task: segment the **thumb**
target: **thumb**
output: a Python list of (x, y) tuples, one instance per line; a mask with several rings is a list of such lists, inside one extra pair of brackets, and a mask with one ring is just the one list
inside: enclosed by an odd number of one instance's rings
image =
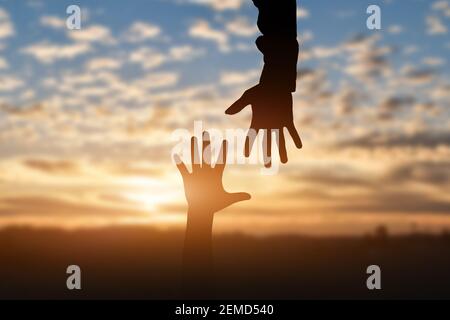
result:
[(225, 114), (232, 115), (233, 115), (239, 112), (245, 108), (246, 106), (250, 104), (247, 97), (244, 95), (240, 98), (229, 107), (225, 112)]
[(226, 114), (231, 115), (235, 114), (239, 112), (247, 106), (251, 104), (254, 99), (255, 95), (257, 95), (260, 89), (259, 85), (257, 85), (245, 91), (244, 94), (225, 111)]
[(249, 200), (251, 199), (251, 195), (247, 193), (243, 192), (239, 192), (237, 193), (230, 193), (228, 194), (229, 200), (230, 205), (239, 202)]

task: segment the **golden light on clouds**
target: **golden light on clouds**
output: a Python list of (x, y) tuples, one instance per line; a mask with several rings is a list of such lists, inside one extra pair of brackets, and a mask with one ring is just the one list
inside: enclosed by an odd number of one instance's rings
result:
[[(0, 226), (22, 225), (67, 227), (118, 224), (146, 224), (164, 227), (184, 226), (186, 208), (182, 182), (171, 159), (173, 131), (180, 128), (193, 131), (194, 121), (202, 119), (204, 128), (227, 129), (246, 128), (250, 120), (250, 109), (232, 118), (224, 114), (225, 109), (246, 89), (257, 82), (261, 59), (250, 40), (256, 36), (243, 1), (186, 1), (182, 5), (205, 6), (221, 16), (206, 15), (195, 19), (173, 4), (184, 24), (173, 28), (156, 19), (145, 21), (131, 17), (120, 27), (94, 15), (81, 32), (76, 34), (59, 30), (63, 18), (48, 14), (36, 14), (36, 27), (46, 31), (18, 44), (8, 42), (26, 27), (15, 24), (16, 12), (0, 8), (0, 189)], [(301, 47), (297, 89), (294, 105), (295, 122), (305, 146), (298, 152), (288, 140), (289, 163), (273, 176), (262, 176), (258, 165), (231, 165), (225, 170), (224, 188), (252, 193), (252, 200), (228, 209), (217, 216), (217, 231), (263, 234), (275, 233), (350, 234), (369, 232), (379, 225), (387, 225), (393, 232), (406, 232), (415, 228), (436, 232), (450, 228), (450, 132), (449, 128), (450, 82), (447, 61), (448, 51), (425, 52), (415, 38), (401, 43), (391, 40), (412, 31), (405, 24), (395, 22), (389, 32), (347, 35), (328, 41), (321, 41), (328, 32), (310, 25), (301, 32), (307, 36)], [(448, 23), (444, 8), (431, 5), (423, 17), (423, 41), (445, 36)], [(301, 27), (322, 13), (306, 6), (300, 10)], [(430, 12), (439, 18), (429, 18)]]

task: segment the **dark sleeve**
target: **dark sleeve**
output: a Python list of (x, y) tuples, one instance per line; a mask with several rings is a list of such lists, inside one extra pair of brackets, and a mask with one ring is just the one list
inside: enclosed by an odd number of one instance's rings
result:
[(289, 37), (296, 38), (297, 34), (297, 9), (296, 0), (253, 0), (254, 4), (258, 8), (259, 12), (258, 20), (257, 24), (259, 29), (263, 35), (276, 35), (284, 37)]
[(278, 91), (292, 92), (296, 92), (297, 65), (299, 50), (299, 46), (296, 39), (288, 38), (271, 37), (267, 36), (262, 36), (257, 39), (256, 44), (258, 48), (264, 55), (264, 65), (260, 80), (260, 84), (262, 85)]
[(297, 65), (299, 49), (297, 39), (297, 12), (296, 0), (252, 0), (259, 11), (258, 22), (258, 27), (263, 35), (256, 40), (256, 44), (258, 48), (264, 55), (264, 66), (260, 80), (260, 85), (279, 91), (290, 92), (296, 92)]

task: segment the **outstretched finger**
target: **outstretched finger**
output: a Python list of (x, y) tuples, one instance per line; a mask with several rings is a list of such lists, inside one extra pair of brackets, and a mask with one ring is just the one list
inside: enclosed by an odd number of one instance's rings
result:
[(303, 145), (300, 137), (294, 125), (295, 124), (291, 124), (291, 125), (287, 127), (288, 130), (297, 148), (301, 149)]
[(183, 162), (178, 154), (175, 154), (173, 157), (174, 160), (179, 171), (183, 178), (187, 175), (189, 174), (189, 172), (186, 166)]
[(267, 168), (271, 167), (271, 151), (272, 144), (271, 129), (264, 129), (263, 132), (263, 152), (264, 164)]
[(202, 166), (211, 166), (211, 144), (209, 132), (205, 131), (203, 133), (202, 160)]
[(192, 171), (196, 170), (196, 169), (200, 168), (200, 157), (199, 153), (198, 142), (196, 137), (192, 137), (191, 140), (191, 155)]
[(277, 132), (276, 137), (276, 142), (278, 146), (279, 151), (280, 161), (283, 163), (287, 163), (288, 161), (288, 159), (286, 147), (284, 134), (283, 129), (285, 128), (280, 128), (280, 129), (275, 132)]
[(255, 141), (257, 136), (257, 130), (251, 127), (247, 133), (244, 151), (245, 157), (249, 157)]
[(226, 165), (227, 157), (227, 140), (223, 140), (222, 144), (217, 161), (216, 160), (215, 168), (223, 172), (224, 169)]

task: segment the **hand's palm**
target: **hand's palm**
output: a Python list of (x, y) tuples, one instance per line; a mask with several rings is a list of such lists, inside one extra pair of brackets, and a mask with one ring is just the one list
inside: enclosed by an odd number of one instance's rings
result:
[(201, 212), (214, 213), (231, 205), (236, 202), (250, 199), (250, 195), (246, 193), (229, 193), (225, 191), (222, 182), (222, 178), (226, 160), (226, 142), (224, 142), (220, 154), (223, 154), (223, 161), (217, 162), (213, 168), (210, 160), (209, 137), (203, 141), (203, 156), (199, 157), (197, 142), (194, 136), (191, 141), (192, 172), (190, 173), (184, 164), (178, 159), (176, 159), (177, 165), (183, 178), (185, 193), (189, 208), (197, 212)]
[(292, 97), (290, 93), (286, 94), (280, 94), (268, 92), (264, 92), (263, 90), (260, 90), (250, 96), (250, 103), (252, 107), (252, 117), (251, 128), (257, 129), (281, 129), (292, 125), (293, 123)]
[(203, 211), (212, 212), (216, 212), (226, 207), (231, 204), (230, 201), (229, 194), (224, 189), (222, 183), (222, 176), (213, 170), (204, 169), (199, 172), (194, 172), (184, 179), (185, 193), (189, 207), (194, 208), (199, 208)]
[[(287, 154), (283, 129), (287, 128), (289, 133), (292, 137), (297, 148), (302, 148), (302, 143), (294, 124), (293, 117), (293, 108), (292, 93), (271, 92), (258, 85), (245, 92), (241, 98), (236, 101), (233, 105), (226, 110), (226, 114), (235, 114), (239, 112), (248, 105), (252, 105), (252, 119), (250, 129), (257, 133), (260, 130), (264, 130), (264, 140), (263, 145), (265, 153), (269, 162), (271, 157), (271, 145), (272, 131), (276, 132), (280, 158), (283, 163), (287, 163)], [(246, 142), (245, 155), (249, 156), (253, 144), (256, 136), (248, 134)]]

